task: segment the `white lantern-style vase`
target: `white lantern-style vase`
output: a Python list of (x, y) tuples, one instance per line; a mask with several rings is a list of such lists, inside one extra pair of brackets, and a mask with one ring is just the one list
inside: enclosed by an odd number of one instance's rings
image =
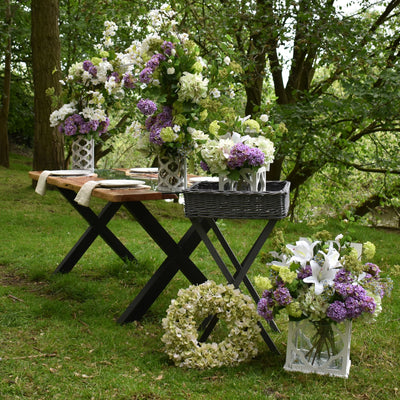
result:
[(162, 192), (177, 193), (181, 192), (187, 188), (187, 164), (186, 157), (167, 154), (163, 154), (158, 156), (158, 165), (159, 169), (158, 176), (158, 181), (157, 190)]
[(74, 139), (71, 149), (71, 168), (81, 170), (89, 170), (93, 173), (95, 166), (95, 155), (94, 151), (95, 147), (94, 139), (89, 136), (78, 135)]
[(323, 321), (314, 322), (307, 319), (297, 321), (289, 321), (288, 338), (286, 357), (284, 369), (288, 371), (294, 371), (348, 378), (351, 363), (350, 359), (351, 329), (352, 324), (350, 320), (339, 323)]

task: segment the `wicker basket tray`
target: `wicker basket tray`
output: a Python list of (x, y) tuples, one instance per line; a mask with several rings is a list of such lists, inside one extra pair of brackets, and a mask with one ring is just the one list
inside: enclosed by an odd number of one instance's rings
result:
[(185, 204), (185, 215), (189, 218), (198, 217), (236, 219), (281, 219), (287, 216), (289, 205), (289, 194), (290, 182), (286, 181), (271, 181), (267, 182), (266, 191), (260, 192), (218, 190), (218, 183), (204, 181), (194, 185), (190, 188), (183, 191)]

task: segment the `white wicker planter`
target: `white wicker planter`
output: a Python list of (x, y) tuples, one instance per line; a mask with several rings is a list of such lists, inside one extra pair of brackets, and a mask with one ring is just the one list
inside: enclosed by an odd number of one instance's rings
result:
[[(351, 364), (350, 357), (351, 331), (351, 321), (347, 320), (341, 323), (337, 323), (326, 324), (326, 328), (322, 328), (306, 319), (299, 321), (289, 321), (288, 340), (286, 358), (284, 369), (288, 371), (296, 371), (306, 373), (313, 373), (346, 378), (348, 377)], [(317, 339), (324, 339), (320, 332), (326, 332), (327, 337), (319, 343), (321, 346), (319, 351), (315, 351), (318, 346)]]

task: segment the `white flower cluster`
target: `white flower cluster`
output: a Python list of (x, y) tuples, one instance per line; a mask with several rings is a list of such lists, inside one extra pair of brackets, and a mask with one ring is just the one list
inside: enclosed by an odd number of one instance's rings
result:
[[(203, 369), (223, 366), (236, 365), (253, 357), (258, 353), (257, 339), (260, 329), (257, 323), (257, 316), (254, 303), (250, 297), (242, 293), (239, 289), (235, 289), (233, 285), (218, 285), (212, 281), (207, 281), (199, 286), (193, 285), (186, 289), (179, 290), (177, 298), (173, 300), (167, 311), (167, 315), (162, 322), (165, 333), (162, 338), (166, 348), (166, 352), (176, 365), (181, 367)], [(199, 343), (197, 330), (202, 321), (211, 315), (215, 315), (226, 323), (229, 330), (228, 337), (219, 343)]]
[(65, 104), (59, 109), (54, 111), (50, 116), (50, 125), (51, 127), (55, 127), (65, 120), (66, 117), (70, 115), (75, 113), (77, 111), (76, 106), (76, 102), (73, 101), (73, 102)]

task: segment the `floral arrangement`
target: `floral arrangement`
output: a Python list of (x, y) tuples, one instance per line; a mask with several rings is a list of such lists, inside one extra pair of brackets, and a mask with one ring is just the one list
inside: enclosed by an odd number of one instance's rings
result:
[[(141, 93), (137, 106), (143, 121), (139, 144), (142, 149), (150, 153), (175, 155), (180, 154), (186, 156), (197, 146), (197, 139), (205, 134), (198, 128), (208, 118), (208, 106), (211, 100), (221, 97), (225, 92), (217, 88), (222, 75), (228, 84), (231, 75), (226, 70), (234, 72), (236, 64), (230, 61), (229, 57), (225, 57), (222, 63), (224, 68), (219, 68), (214, 65), (212, 69), (200, 55), (200, 49), (190, 38), (189, 34), (178, 32), (176, 26), (175, 14), (168, 5), (164, 5), (158, 10), (153, 10), (148, 17), (151, 21), (148, 26), (149, 32), (143, 41), (134, 43), (131, 47), (137, 73), (137, 78)], [(227, 83), (226, 91), (232, 97), (232, 92)], [(225, 74), (220, 74), (223, 69)]]
[[(354, 320), (362, 318), (372, 321), (382, 311), (381, 302), (384, 295), (390, 294), (392, 283), (391, 278), (382, 278), (380, 267), (370, 262), (375, 253), (375, 247), (370, 241), (362, 244), (362, 252), (360, 256), (350, 242), (345, 240), (341, 234), (333, 240), (317, 240), (299, 239), (295, 245), (288, 244), (282, 253), (273, 252), (273, 256), (278, 258), (269, 264), (269, 272), (267, 276), (258, 276), (254, 282), (263, 292), (257, 307), (258, 313), (268, 321), (273, 319), (276, 314), (282, 310), (286, 310), (291, 321), (301, 321), (307, 319), (314, 330), (307, 349), (303, 354), (310, 367), (296, 366), (301, 370), (321, 373), (320, 369), (330, 365), (327, 361), (333, 356), (339, 356), (341, 349), (335, 339), (338, 323), (350, 323)], [(326, 234), (321, 232), (322, 238)], [(348, 371), (342, 376), (347, 376)]]
[[(207, 281), (199, 286), (193, 285), (185, 289), (180, 289), (177, 298), (172, 301), (167, 311), (167, 316), (163, 319), (162, 324), (165, 331), (162, 340), (165, 344), (166, 352), (176, 365), (181, 367), (202, 369), (216, 367), (234, 365), (252, 358), (257, 354), (257, 337), (260, 331), (257, 321), (258, 317), (254, 303), (251, 298), (232, 285), (218, 285), (212, 281)], [(205, 319), (211, 315), (215, 315), (226, 322), (229, 333), (226, 339), (218, 343), (207, 343), (198, 341), (198, 328)]]
[(68, 136), (83, 135), (101, 135), (108, 131), (110, 123), (108, 110), (119, 102), (135, 85), (129, 53), (117, 53), (111, 48), (114, 44), (112, 39), (118, 28), (113, 22), (106, 21), (102, 46), (98, 46), (98, 56), (74, 64), (70, 67), (67, 78), (63, 82), (64, 104), (50, 115), (50, 125), (58, 128), (60, 132)]
[(268, 116), (264, 114), (260, 118), (260, 122), (254, 119), (248, 117), (242, 118), (236, 118), (232, 126), (223, 121), (213, 121), (209, 127), (209, 134), (198, 139), (201, 144), (199, 153), (200, 159), (200, 165), (203, 170), (214, 175), (224, 175), (233, 180), (238, 180), (243, 171), (256, 171), (263, 167), (269, 171), (269, 165), (273, 162), (275, 149), (272, 141), (265, 136), (268, 129), (271, 134), (271, 126), (265, 124), (268, 120)]
[(381, 302), (383, 296), (390, 293), (391, 287), (391, 278), (382, 278), (380, 267), (370, 262), (361, 262), (370, 260), (375, 252), (375, 246), (370, 242), (363, 243), (361, 261), (358, 252), (340, 235), (333, 240), (315, 240), (301, 239), (297, 241), (295, 245), (288, 244), (282, 254), (272, 253), (279, 259), (272, 261), (269, 265), (268, 276), (256, 276), (256, 285), (264, 291), (258, 305), (258, 313), (267, 320), (272, 320), (279, 311), (285, 309), (290, 319), (298, 320), (307, 318), (312, 321), (327, 321), (340, 323), (347, 319), (352, 320), (359, 318), (373, 319), (382, 311)]

